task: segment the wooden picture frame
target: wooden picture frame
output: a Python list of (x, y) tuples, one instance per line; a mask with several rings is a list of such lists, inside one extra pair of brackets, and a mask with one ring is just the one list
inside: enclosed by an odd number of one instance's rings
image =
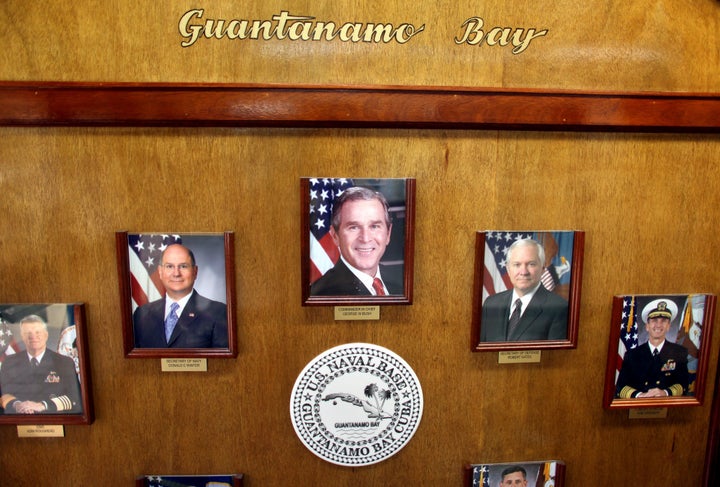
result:
[[(131, 233), (121, 231), (116, 233), (117, 263), (118, 268), (124, 355), (129, 358), (232, 358), (237, 356), (235, 305), (234, 236), (232, 232), (217, 233), (151, 232)], [(195, 263), (192, 287), (195, 291), (182, 311), (176, 329), (168, 342), (164, 335), (162, 317), (167, 314), (164, 306), (165, 284), (162, 280), (159, 265), (165, 247), (178, 242), (193, 252)], [(202, 333), (196, 332), (198, 324), (203, 326)]]
[(215, 475), (147, 475), (136, 478), (135, 487), (206, 487), (208, 484), (216, 487), (243, 487), (243, 474), (217, 474)]
[[(472, 322), (471, 327), (471, 348), (472, 352), (577, 348), (583, 261), (584, 255), (584, 231), (560, 231), (538, 230), (520, 231), (494, 230), (476, 232)], [(530, 303), (523, 304), (527, 310), (512, 337), (507, 335), (510, 312), (510, 303), (513, 285), (504, 260), (510, 245), (518, 239), (529, 239), (542, 243), (546, 256), (542, 267), (534, 277), (543, 279)]]
[[(702, 406), (705, 393), (705, 382), (709, 363), (712, 331), (716, 301), (716, 296), (709, 294), (668, 294), (664, 295), (622, 295), (613, 297), (611, 329), (609, 340), (603, 403), (605, 409), (628, 408), (662, 408), (674, 406)], [(657, 359), (653, 359), (648, 344), (649, 327), (647, 322), (656, 315), (669, 317), (669, 324), (662, 334), (666, 339)], [(666, 395), (659, 397), (643, 397), (645, 389), (657, 389), (665, 391)], [(652, 360), (658, 360), (658, 366), (653, 371)]]
[[(25, 304), (1, 304), (0, 309), (0, 388), (1, 403), (6, 409), (0, 408), (0, 424), (33, 425), (90, 425), (94, 420), (91, 378), (84, 303), (29, 303)], [(37, 366), (44, 378), (43, 385), (28, 390), (25, 379), (31, 366), (26, 341), (31, 333), (46, 329), (42, 357)], [(23, 408), (24, 412), (6, 412), (11, 408)], [(36, 409), (31, 403), (42, 404), (42, 408)], [(33, 342), (30, 347), (38, 347), (38, 342)], [(43, 408), (45, 412), (32, 412)]]
[[(412, 305), (413, 294), (415, 199), (415, 180), (411, 178), (390, 178), (382, 179), (329, 177), (325, 178), (300, 178), (301, 207), (301, 291), (302, 305)], [(343, 208), (367, 204), (384, 220), (388, 215), (390, 220), (389, 232), (384, 222), (380, 225), (374, 222), (383, 235), (371, 237), (373, 248), (369, 256), (355, 257), (356, 252), (350, 249), (351, 237), (355, 243), (358, 237), (344, 230), (336, 233), (332, 223), (333, 204), (344, 191), (349, 198), (352, 191), (366, 192), (361, 201), (350, 201)], [(360, 268), (369, 265), (379, 270), (384, 286), (380, 296), (370, 289), (370, 282), (365, 285), (349, 270), (354, 265)], [(371, 282), (373, 278), (361, 276)]]
[(705, 456), (702, 485), (706, 487), (712, 487), (720, 484), (720, 361), (715, 366), (715, 381), (708, 430), (708, 437)]
[[(464, 487), (496, 487), (501, 484), (504, 472), (508, 475), (521, 475), (526, 481), (527, 487), (543, 487), (550, 485), (557, 487), (563, 487), (565, 483), (565, 476), (566, 466), (563, 462), (555, 460), (545, 461), (504, 463), (471, 464), (465, 465), (464, 470), (463, 483)], [(512, 484), (517, 486), (517, 478)]]

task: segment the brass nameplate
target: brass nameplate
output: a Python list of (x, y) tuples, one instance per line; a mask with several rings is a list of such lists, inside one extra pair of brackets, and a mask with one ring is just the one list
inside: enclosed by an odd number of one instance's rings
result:
[(634, 408), (629, 410), (629, 419), (663, 419), (667, 418), (668, 408)]
[(380, 320), (380, 306), (338, 306), (334, 308), (334, 320)]
[(64, 425), (17, 425), (18, 437), (64, 437)]
[(162, 372), (207, 372), (207, 359), (203, 358), (165, 358), (161, 360), (161, 368)]
[(528, 363), (540, 363), (541, 359), (541, 350), (525, 350), (523, 351), (503, 351), (499, 352), (498, 359), (499, 364)]

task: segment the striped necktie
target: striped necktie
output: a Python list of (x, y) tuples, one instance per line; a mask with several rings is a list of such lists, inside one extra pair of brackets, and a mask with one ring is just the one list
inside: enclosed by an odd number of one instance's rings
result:
[(507, 339), (509, 340), (513, 333), (516, 329), (519, 323), (521, 316), (522, 301), (518, 298), (515, 302), (515, 307), (513, 312), (510, 317), (508, 324)]
[(373, 285), (372, 283), (373, 288), (376, 292), (376, 295), (381, 296), (382, 296), (386, 295), (383, 284), (380, 278), (374, 278)]

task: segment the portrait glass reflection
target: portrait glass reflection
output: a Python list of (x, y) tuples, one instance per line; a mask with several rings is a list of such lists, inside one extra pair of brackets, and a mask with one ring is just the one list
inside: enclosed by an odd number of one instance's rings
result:
[(710, 332), (710, 316), (714, 311), (715, 296), (702, 294), (686, 295), (629, 295), (616, 297), (613, 308), (613, 324), (608, 361), (605, 405), (621, 403), (664, 406), (666, 402), (671, 404), (675, 401), (692, 404), (699, 402), (698, 396), (702, 395), (707, 358), (706, 342)]
[(508, 344), (505, 348), (519, 348), (530, 342), (533, 348), (546, 343), (554, 346), (573, 345), (576, 334), (577, 308), (572, 304), (579, 301), (579, 278), (582, 260), (582, 232), (562, 231), (489, 231), (478, 235), (476, 258), (475, 312), (473, 332), (479, 344), (497, 348), (503, 343)]
[(127, 257), (127, 269), (120, 268), (121, 289), (127, 291), (128, 301), (124, 305), (131, 322), (128, 327), (131, 337), (128, 344), (131, 350), (136, 353), (146, 349), (165, 350), (164, 356), (174, 356), (170, 352), (194, 350), (226, 351), (230, 349), (232, 333), (229, 301), (232, 296), (228, 291), (227, 260), (228, 234), (167, 234), (154, 233), (132, 234), (119, 233), (118, 247)]
[(136, 480), (136, 487), (242, 487), (243, 483), (243, 474), (224, 474), (222, 475), (146, 475)]
[(307, 241), (308, 257), (303, 274), (304, 304), (327, 302), (376, 301), (387, 303), (407, 301), (410, 295), (412, 263), (408, 258), (412, 227), (412, 188), (406, 179), (309, 178), (303, 180), (303, 189), (307, 212), (303, 217), (308, 229)]
[[(53, 424), (64, 421), (47, 421), (47, 416), (78, 415), (78, 423), (92, 421), (87, 416), (89, 406), (85, 402), (88, 384), (82, 384), (85, 371), (83, 331), (82, 326), (82, 305), (58, 303), (54, 304), (18, 304), (0, 305), (0, 410), (4, 416), (23, 417), (35, 422)], [(42, 419), (32, 417), (41, 415)]]
[(564, 477), (565, 467), (564, 463), (556, 461), (545, 461), (541, 462), (502, 463), (486, 464), (477, 464), (471, 465), (466, 469), (467, 475), (465, 482), (466, 486), (479, 487), (562, 487), (564, 483)]

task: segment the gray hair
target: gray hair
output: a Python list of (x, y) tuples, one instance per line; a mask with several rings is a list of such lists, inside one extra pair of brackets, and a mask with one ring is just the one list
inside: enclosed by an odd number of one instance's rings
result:
[(544, 267), (545, 265), (545, 252), (543, 246), (538, 242), (529, 238), (524, 239), (519, 239), (512, 243), (508, 249), (507, 256), (507, 260), (509, 263), (512, 252), (517, 248), (532, 246), (536, 247), (541, 266)]
[(42, 324), (44, 328), (47, 332), (48, 326), (46, 322), (40, 316), (33, 314), (32, 314), (25, 317), (20, 321), (20, 326), (22, 330), (22, 325), (26, 323), (38, 323)]

